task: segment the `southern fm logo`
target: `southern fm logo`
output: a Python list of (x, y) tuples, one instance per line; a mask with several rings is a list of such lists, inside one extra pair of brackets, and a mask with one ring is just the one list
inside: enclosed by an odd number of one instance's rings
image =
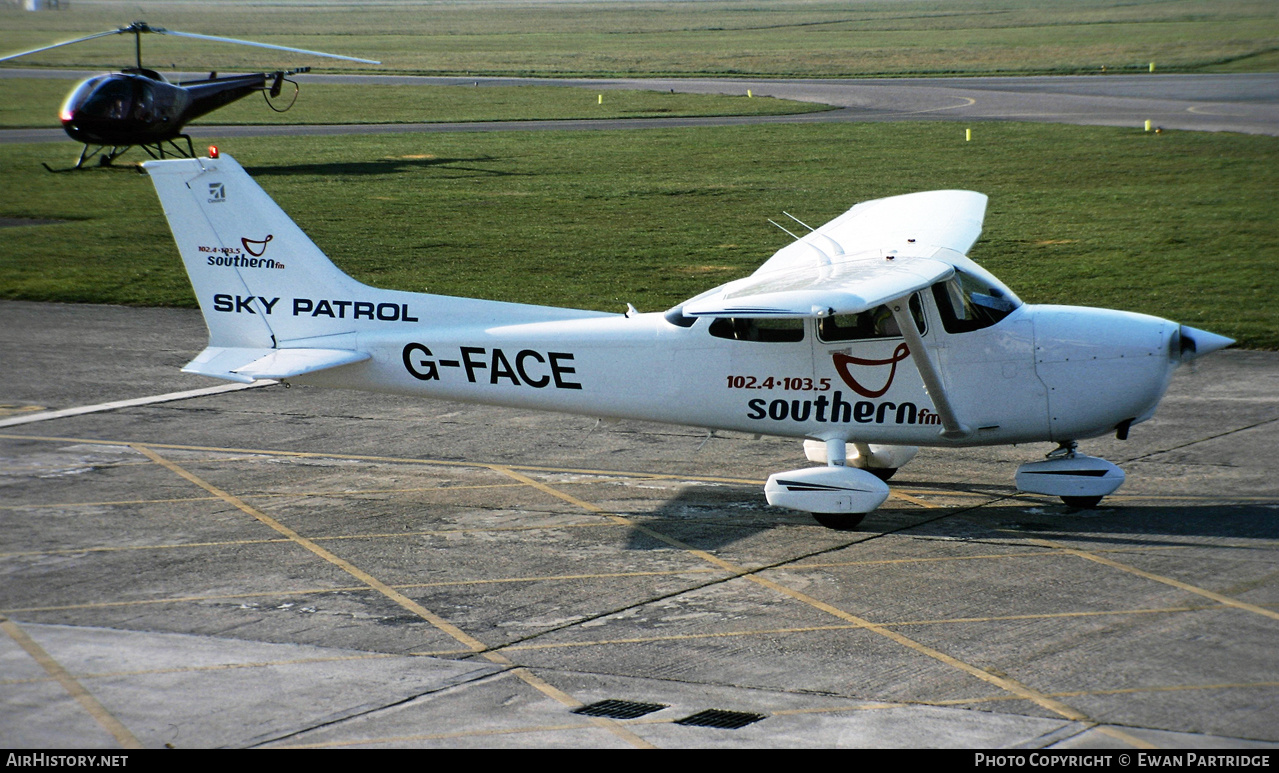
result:
[[(855, 357), (838, 352), (832, 353), (833, 361), (835, 367), (842, 380), (856, 393), (867, 398), (876, 398), (885, 394), (891, 386), (896, 374), (897, 364), (909, 356), (909, 347), (903, 342), (897, 346), (892, 356), (886, 359), (872, 359)], [(877, 390), (868, 388), (857, 381), (849, 369), (849, 365), (866, 366), (876, 366), (891, 365), (885, 384)]]
[(274, 238), (272, 234), (267, 234), (263, 239), (257, 240), (241, 237), (242, 248), (226, 247), (218, 247), (203, 245), (197, 247), (198, 252), (207, 254), (206, 264), (210, 266), (245, 268), (285, 269), (285, 263), (263, 257), (268, 245)]
[(224, 184), (220, 182), (212, 182), (208, 184), (208, 197), (207, 202), (212, 204), (221, 203), (225, 203), (226, 199), (226, 193)]
[[(910, 355), (908, 346), (903, 342), (897, 346), (892, 356), (884, 359), (859, 358), (836, 352), (832, 354), (834, 367), (844, 383), (864, 400), (845, 400), (842, 390), (836, 390), (829, 396), (820, 393), (815, 399), (774, 399), (758, 398), (749, 400), (747, 418), (754, 420), (788, 421), (800, 423), (835, 423), (933, 425), (940, 424), (940, 417), (930, 409), (918, 406), (912, 402), (872, 401), (888, 392), (894, 381), (898, 364)], [(889, 366), (888, 374), (881, 388), (871, 388), (858, 381), (849, 366), (880, 368)]]

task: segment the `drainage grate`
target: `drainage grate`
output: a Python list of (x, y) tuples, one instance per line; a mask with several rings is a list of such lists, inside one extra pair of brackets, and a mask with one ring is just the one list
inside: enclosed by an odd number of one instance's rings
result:
[(582, 715), (605, 717), (616, 719), (633, 719), (668, 707), (663, 704), (642, 703), (622, 700), (605, 700), (574, 710), (573, 713)]
[(683, 719), (677, 720), (675, 724), (726, 729), (736, 729), (741, 728), (765, 718), (765, 715), (750, 713), (712, 709), (699, 712)]

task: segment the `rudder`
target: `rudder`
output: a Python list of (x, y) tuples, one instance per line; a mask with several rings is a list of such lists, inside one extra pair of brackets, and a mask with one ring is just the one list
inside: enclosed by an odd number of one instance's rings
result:
[(223, 155), (215, 159), (206, 158), (150, 161), (143, 164), (145, 172), (151, 177), (210, 332), (210, 346), (272, 348), (286, 340), (336, 334), (349, 327), (298, 316), (291, 305), (296, 298), (354, 297), (357, 293), (384, 292), (363, 286), (337, 268), (231, 156)]

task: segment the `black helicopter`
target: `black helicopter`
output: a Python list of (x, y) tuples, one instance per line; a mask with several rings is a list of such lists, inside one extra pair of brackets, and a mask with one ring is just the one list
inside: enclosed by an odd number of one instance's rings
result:
[[(82, 168), (86, 161), (100, 153), (99, 164), (105, 167), (131, 147), (140, 146), (155, 159), (170, 155), (195, 157), (193, 144), (182, 128), (192, 120), (258, 91), (268, 94), (267, 104), (280, 113), (292, 106), (292, 101), (281, 110), (270, 101), (280, 96), (285, 81), (294, 85), (294, 101), (298, 85), (287, 76), (310, 71), (306, 68), (218, 77), (215, 71), (203, 79), (171, 83), (157, 71), (142, 66), (141, 33), (149, 33), (252, 46), (373, 64), (378, 61), (228, 38), (173, 31), (136, 21), (127, 26), (0, 58), (0, 62), (109, 35), (135, 34), (136, 67), (88, 78), (77, 85), (67, 97), (58, 115), (65, 131), (74, 140), (85, 145), (74, 168)], [(184, 150), (174, 140), (187, 140)]]

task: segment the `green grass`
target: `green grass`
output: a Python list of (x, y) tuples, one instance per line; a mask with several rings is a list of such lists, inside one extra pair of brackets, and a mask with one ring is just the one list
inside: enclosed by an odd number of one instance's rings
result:
[[(291, 109), (276, 113), (264, 103), (264, 96), (251, 95), (195, 121), (193, 125), (414, 123), (419, 122), (466, 122), (504, 120), (597, 119), (741, 115), (769, 115), (818, 112), (835, 108), (823, 105), (747, 95), (745, 87), (740, 95), (702, 95), (639, 90), (594, 90), (546, 86), (491, 87), (451, 86), (343, 85), (303, 84)], [(57, 112), (74, 82), (48, 79), (0, 78), (0, 128), (58, 127)], [(290, 89), (274, 101), (278, 107), (287, 106), (294, 93)]]
[[(1274, 223), (1274, 192), (1279, 189), (1279, 139), (1244, 135), (1025, 124), (978, 124), (969, 143), (958, 123), (751, 126), (673, 130), (369, 136), (342, 138), (239, 139), (222, 143), (340, 266), (367, 283), (400, 289), (620, 311), (628, 301), (645, 311), (666, 308), (709, 287), (749, 273), (789, 239), (766, 222), (785, 210), (816, 226), (865, 199), (925, 189), (965, 187), (991, 196), (984, 234), (972, 254), (1029, 301), (1103, 306), (1147, 312), (1237, 338), (1246, 347), (1279, 349), (1279, 232)], [(22, 193), (0, 198), (0, 216), (67, 219), (65, 223), (2, 229), (7, 248), (0, 253), (0, 298), (188, 306), (194, 301), (148, 179), (124, 168), (49, 175), (38, 164), (74, 150), (68, 145), (6, 145), (0, 155), (0, 189)]]
[[(174, 30), (230, 37), (382, 60), (381, 68), (283, 53), (151, 35), (144, 38), (144, 61), (154, 68), (282, 68), (308, 63), (326, 71), (351, 70), (439, 74), (584, 75), (589, 76), (731, 74), (770, 76), (833, 76), (1030, 73), (1144, 72), (1153, 60), (1161, 71), (1196, 71), (1224, 65), (1248, 71), (1273, 71), (1275, 42), (1279, 34), (1279, 6), (1272, 0), (779, 0), (707, 0), (696, 2), (525, 2), (490, 0), (443, 2), (391, 0), (374, 4), (323, 0), (218, 1), (149, 3), (120, 1), (73, 5), (70, 11), (42, 13), (0, 10), (0, 51), (15, 52), (122, 26), (138, 18)], [(120, 67), (132, 64), (132, 40), (114, 36), (36, 55), (24, 61), (30, 66)]]

